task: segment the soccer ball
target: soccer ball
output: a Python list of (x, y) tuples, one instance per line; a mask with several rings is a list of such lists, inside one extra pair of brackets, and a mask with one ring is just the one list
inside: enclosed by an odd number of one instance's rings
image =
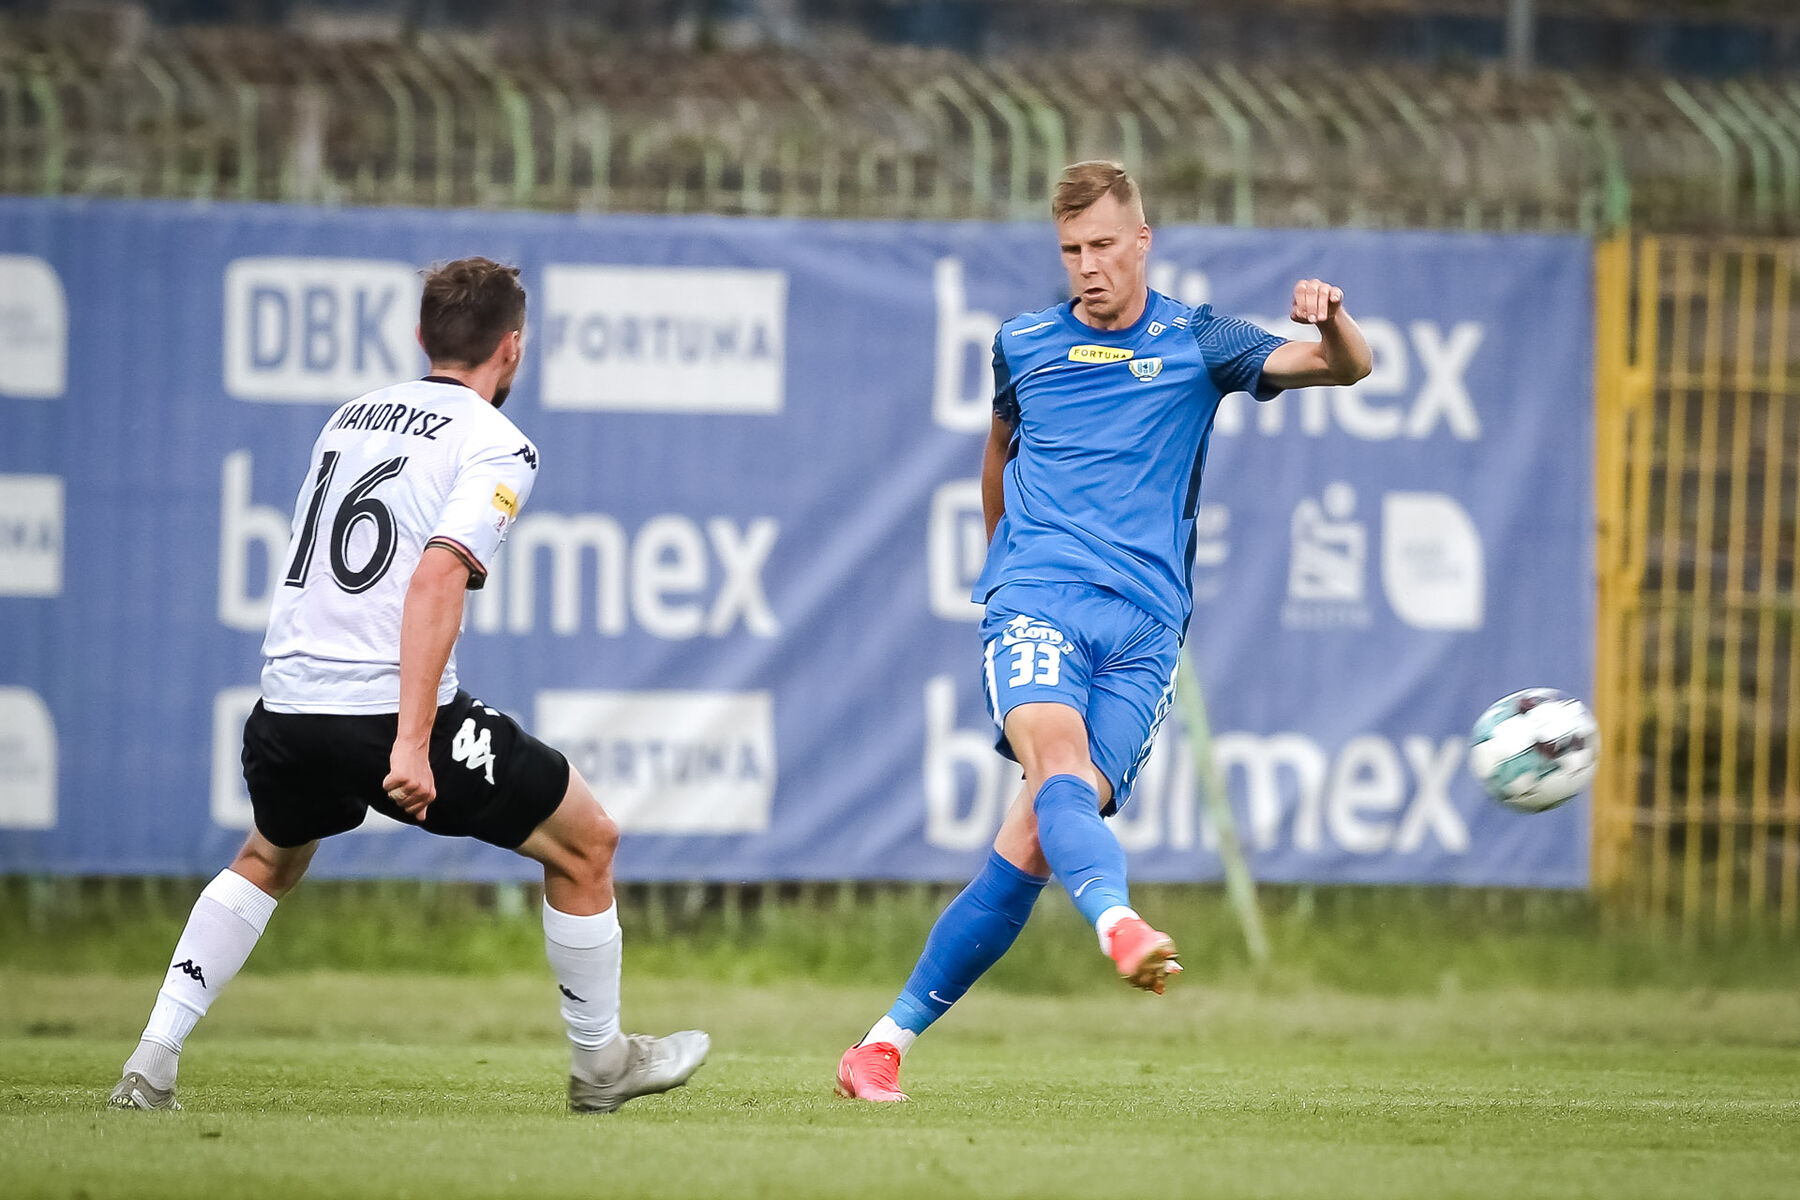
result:
[(1581, 700), (1550, 688), (1534, 688), (1515, 692), (1494, 703), (1475, 721), (1470, 740), (1470, 769), (1487, 791), (1502, 804), (1521, 812), (1540, 812), (1559, 806), (1587, 785), (1595, 772), (1599, 742), (1596, 722)]

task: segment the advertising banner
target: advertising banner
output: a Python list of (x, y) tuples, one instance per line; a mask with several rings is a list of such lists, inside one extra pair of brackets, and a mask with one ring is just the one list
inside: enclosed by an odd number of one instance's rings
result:
[[(1001, 320), (1067, 294), (1051, 226), (580, 216), (0, 199), (0, 872), (209, 874), (228, 861), (250, 820), (238, 759), (242, 721), (256, 701), (262, 631), (314, 437), (335, 405), (426, 369), (414, 337), (422, 265), (475, 253), (520, 264), (530, 297), (525, 366), (506, 411), (540, 448), (539, 480), (485, 589), (470, 595), (459, 665), (465, 687), (565, 752), (626, 829), (618, 869), (624, 879), (962, 878), (977, 866), (1020, 777), (993, 752), (970, 587), (986, 553), (977, 475), (990, 417), (990, 346)], [(1374, 346), (1375, 372), (1358, 386), (1224, 400), (1209, 444), (1189, 637), (1240, 832), (1257, 876), (1269, 880), (1579, 887), (1587, 881), (1588, 800), (1527, 817), (1488, 802), (1466, 770), (1466, 731), (1487, 702), (1526, 685), (1590, 694), (1594, 636), (1590, 246), (1566, 237), (1159, 228), (1151, 285), (1297, 338), (1312, 332), (1284, 319), (1297, 278), (1337, 282)], [(1214, 879), (1220, 866), (1179, 721), (1172, 719), (1116, 827), (1140, 879)], [(505, 852), (372, 820), (322, 849), (314, 870), (337, 875), (527, 878), (534, 868)]]

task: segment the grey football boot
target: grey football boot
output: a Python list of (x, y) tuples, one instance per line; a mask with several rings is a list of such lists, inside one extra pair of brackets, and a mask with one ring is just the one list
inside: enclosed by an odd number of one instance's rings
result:
[(122, 1078), (109, 1095), (106, 1105), (108, 1109), (137, 1110), (181, 1110), (182, 1106), (176, 1099), (174, 1088), (160, 1089), (151, 1084), (142, 1074), (129, 1070)]
[(659, 1038), (638, 1034), (627, 1035), (627, 1054), (624, 1068), (616, 1078), (606, 1082), (592, 1083), (571, 1075), (568, 1087), (569, 1105), (575, 1112), (612, 1112), (634, 1097), (665, 1092), (685, 1084), (703, 1062), (710, 1048), (710, 1038), (705, 1032), (689, 1030)]

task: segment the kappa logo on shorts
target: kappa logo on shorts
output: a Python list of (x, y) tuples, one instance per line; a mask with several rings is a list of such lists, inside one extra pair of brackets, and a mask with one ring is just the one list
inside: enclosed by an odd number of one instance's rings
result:
[(479, 729), (478, 735), (475, 719), (471, 717), (467, 719), (452, 740), (452, 759), (466, 765), (469, 770), (484, 772), (486, 780), (490, 785), (495, 783), (494, 767), (495, 755), (491, 747), (491, 730), (484, 728)]
[(1155, 378), (1160, 372), (1163, 366), (1163, 359), (1159, 357), (1151, 357), (1145, 359), (1132, 361), (1127, 364), (1130, 371), (1139, 381), (1147, 382)]
[(1061, 631), (1040, 620), (1021, 615), (1008, 621), (1002, 632), (1002, 642), (1006, 645), (1014, 645), (1024, 642), (1045, 643), (1062, 646), (1067, 640)]

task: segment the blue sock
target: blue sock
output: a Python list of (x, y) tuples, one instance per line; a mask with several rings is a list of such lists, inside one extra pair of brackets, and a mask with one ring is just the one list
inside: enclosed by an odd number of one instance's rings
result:
[(1093, 925), (1108, 908), (1129, 905), (1125, 854), (1117, 839), (1099, 814), (1099, 796), (1091, 783), (1072, 775), (1060, 774), (1045, 781), (1034, 800), (1040, 847), (1058, 881), (1066, 888), (1079, 911)]
[(1047, 878), (1028, 874), (992, 851), (982, 870), (946, 908), (934, 925), (915, 968), (887, 1016), (903, 1028), (916, 1033), (922, 1032), (957, 1000), (1008, 950), (1025, 924)]

